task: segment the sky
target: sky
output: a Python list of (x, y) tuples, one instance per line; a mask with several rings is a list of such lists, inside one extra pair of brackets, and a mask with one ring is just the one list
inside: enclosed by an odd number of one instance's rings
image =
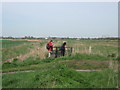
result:
[(5, 2), (3, 3), (2, 4), (2, 36), (6, 36), (21, 37), (25, 36), (44, 37), (49, 37), (47, 36), (56, 37), (82, 37), (117, 37), (118, 35), (118, 3), (116, 2)]

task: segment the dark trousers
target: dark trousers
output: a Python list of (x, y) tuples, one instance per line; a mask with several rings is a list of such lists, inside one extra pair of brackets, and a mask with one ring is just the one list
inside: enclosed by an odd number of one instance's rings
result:
[(65, 50), (61, 50), (61, 56), (65, 56)]

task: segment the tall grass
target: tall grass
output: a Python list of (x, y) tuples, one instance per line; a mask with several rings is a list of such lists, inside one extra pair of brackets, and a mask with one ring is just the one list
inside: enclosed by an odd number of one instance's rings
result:
[[(103, 55), (101, 56), (108, 57), (106, 56), (110, 57), (115, 58), (118, 56), (118, 41), (104, 40), (68, 40), (67, 42), (67, 46), (73, 47), (73, 54), (77, 53), (86, 54), (94, 54)], [(91, 46), (91, 51), (90, 49)]]

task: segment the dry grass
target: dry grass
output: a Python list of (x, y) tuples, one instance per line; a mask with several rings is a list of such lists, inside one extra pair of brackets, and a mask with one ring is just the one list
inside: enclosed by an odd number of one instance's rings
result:
[[(30, 43), (35, 46), (32, 48), (30, 48), (29, 52), (22, 55), (22, 54), (18, 56), (5, 60), (5, 62), (11, 62), (15, 59), (17, 59), (21, 61), (23, 61), (31, 56), (33, 57), (37, 57), (36, 56), (42, 59), (46, 58), (45, 57), (45, 55), (46, 51), (44, 46), (40, 47), (39, 48), (39, 44), (37, 43)], [(15, 46), (17, 49), (17, 47), (21, 47), (26, 45), (28, 44), (24, 44)], [(3, 61), (3, 63), (4, 63), (4, 62)]]

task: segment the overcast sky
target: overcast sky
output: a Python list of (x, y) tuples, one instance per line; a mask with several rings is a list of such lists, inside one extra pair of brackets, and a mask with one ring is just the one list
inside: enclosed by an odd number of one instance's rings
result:
[(12, 36), (17, 37), (26, 36), (45, 37), (51, 36), (66, 37), (93, 37), (112, 36), (118, 36), (118, 3), (116, 2), (45, 2), (47, 3), (39, 2), (25, 2), (18, 3), (12, 2), (7, 2), (2, 4), (2, 32), (3, 36)]

